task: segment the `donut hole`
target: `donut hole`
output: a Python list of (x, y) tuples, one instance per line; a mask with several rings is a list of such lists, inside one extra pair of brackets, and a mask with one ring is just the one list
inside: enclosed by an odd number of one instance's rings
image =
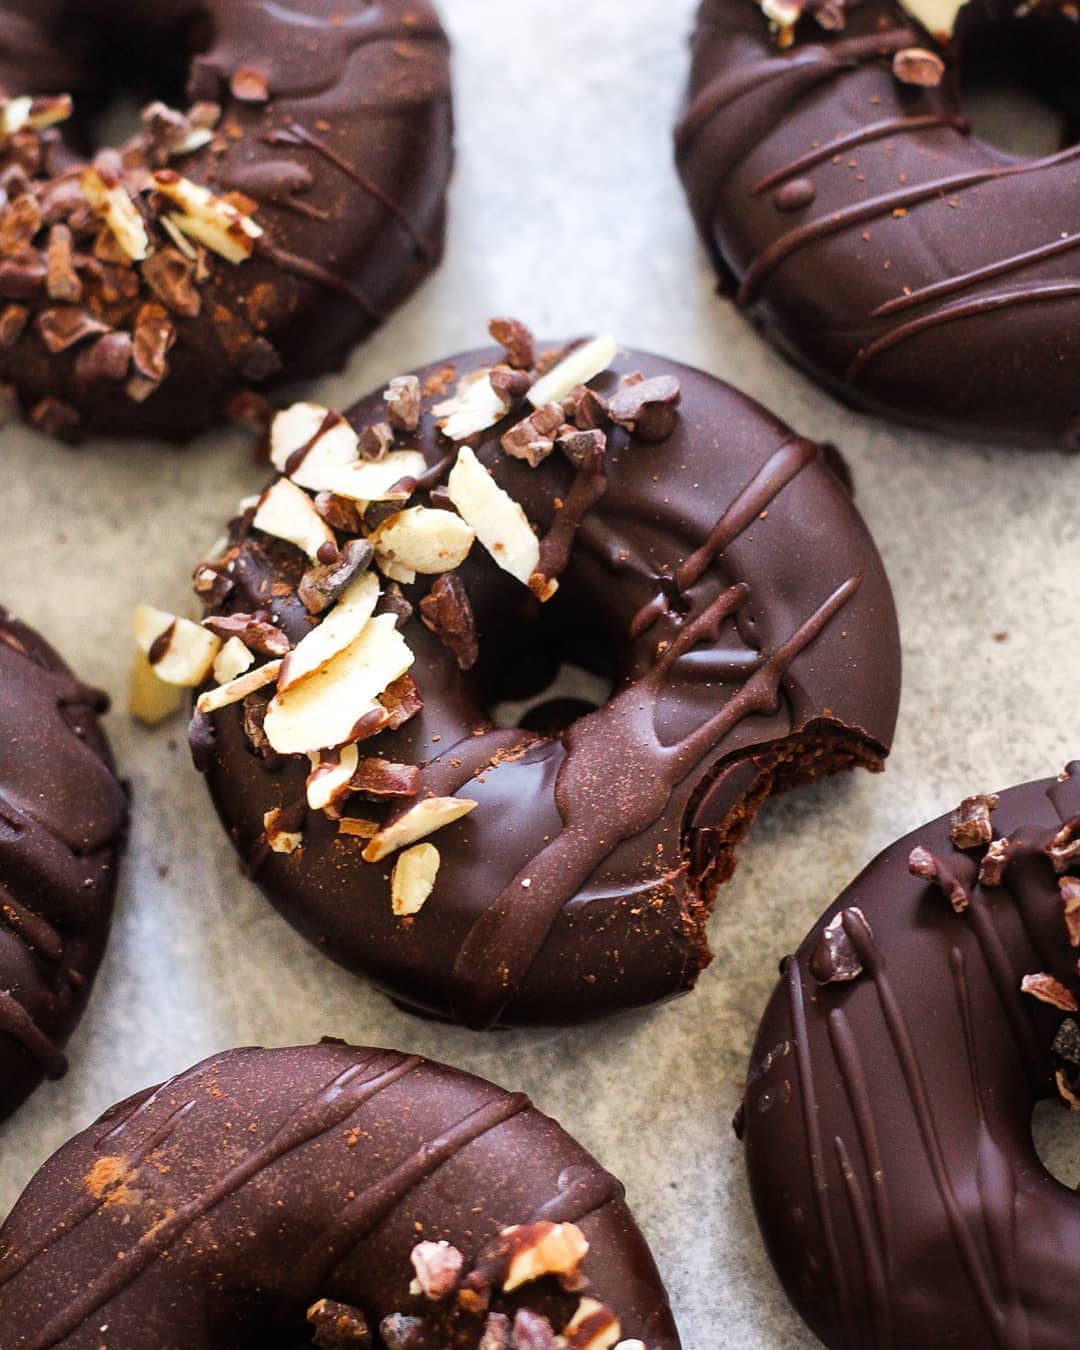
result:
[(504, 663), (497, 673), (487, 709), (491, 722), (500, 727), (519, 727), (547, 736), (557, 736), (579, 718), (604, 705), (611, 697), (615, 681), (608, 651), (579, 635), (579, 640), (538, 645), (516, 653), (514, 659)]
[(1037, 1154), (1049, 1173), (1058, 1181), (1071, 1190), (1080, 1189), (1080, 1139), (1077, 1132), (1078, 1122), (1074, 1114), (1064, 1109), (1061, 1102), (1056, 1099), (1037, 1102), (1032, 1119), (1032, 1137)]
[(980, 140), (1018, 158), (1032, 158), (1052, 154), (1080, 140), (1080, 25), (1060, 14), (1034, 14), (1000, 23), (981, 23), (963, 37), (960, 70), (960, 100), (973, 132)]

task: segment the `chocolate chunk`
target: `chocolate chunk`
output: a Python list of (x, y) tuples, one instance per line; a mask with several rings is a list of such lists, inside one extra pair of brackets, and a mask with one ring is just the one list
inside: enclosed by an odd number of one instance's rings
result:
[(681, 388), (677, 379), (669, 375), (660, 375), (621, 388), (612, 399), (609, 405), (610, 418), (640, 439), (651, 442), (661, 442), (671, 436), (677, 421), (677, 409), (681, 399)]
[(193, 575), (193, 589), (207, 607), (218, 606), (234, 588), (235, 583), (226, 573), (208, 564), (199, 564)]
[(456, 573), (446, 573), (437, 578), (428, 594), (420, 601), (420, 612), (422, 621), (454, 656), (460, 669), (467, 670), (474, 666), (479, 656), (478, 639), (474, 615), (464, 584)]

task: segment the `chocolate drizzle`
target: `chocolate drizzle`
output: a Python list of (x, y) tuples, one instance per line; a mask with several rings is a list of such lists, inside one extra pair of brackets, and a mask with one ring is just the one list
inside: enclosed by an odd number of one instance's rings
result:
[[(676, 374), (683, 394), (676, 431), (659, 446), (614, 432), (601, 468), (551, 455), (535, 470), (499, 451), (499, 427), (481, 436), (477, 454), (541, 534), (541, 565), (559, 573), (559, 592), (543, 606), (476, 549), (458, 573), (475, 614), (480, 660), (466, 673), (416, 615), (403, 624), (425, 708), (398, 731), (382, 732), (375, 754), (422, 769), (421, 796), (460, 795), (478, 802), (471, 814), (430, 838), (440, 854), (438, 882), (422, 908), (403, 925), (386, 902), (386, 866), (366, 864), (333, 822), (309, 812), (299, 855), (265, 854), (256, 879), (273, 904), (341, 963), (374, 976), (396, 997), (426, 1011), (472, 1024), (575, 1021), (655, 1001), (691, 986), (708, 955), (702, 928), (716, 885), (732, 870), (731, 846), (779, 773), (811, 778), (833, 766), (879, 765), (895, 716), (898, 671), (891, 599), (872, 544), (820, 451), (715, 379), (633, 352), (597, 385), (610, 395), (621, 373)], [(512, 664), (540, 689), (559, 659), (595, 661), (599, 651), (614, 658), (614, 692), (608, 703), (552, 738), (489, 724), (486, 705)], [(244, 856), (263, 836), (263, 813), (302, 796), (308, 764), (288, 763), (273, 775), (248, 749), (238, 708), (216, 713), (217, 748), (206, 777), (219, 812)], [(286, 546), (271, 549), (240, 531), (234, 586), (221, 609), (266, 606), (295, 641), (310, 629)], [(415, 440), (430, 467), (423, 490), (434, 491), (446, 467), (446, 443), (425, 415)], [(384, 406), (378, 393), (347, 413), (356, 427), (380, 419)], [(457, 358), (458, 377), (493, 359), (483, 351)], [(380, 807), (361, 801), (345, 812), (378, 816)], [(405, 589), (418, 606), (426, 582)], [(445, 367), (418, 371), (421, 387)]]
[[(1075, 1201), (1043, 1169), (1030, 1138), (1030, 1115), (1035, 1099), (1056, 1095), (1051, 1052), (1061, 1014), (1021, 994), (1021, 978), (1042, 969), (1075, 991), (1077, 976), (1053, 869), (1044, 846), (1080, 803), (1080, 776), (1065, 781), (1029, 784), (1002, 794), (993, 829), (1014, 844), (1001, 886), (973, 885), (971, 904), (958, 914), (905, 866), (915, 843), (960, 864), (965, 855), (950, 844), (950, 816), (932, 823), (883, 853), (823, 917), (792, 959), (761, 1025), (748, 1079), (745, 1124), (748, 1169), (762, 1231), (789, 1296), (829, 1350), (930, 1344), (947, 1333), (959, 1343), (1019, 1350), (1069, 1343), (1076, 1315), (1069, 1235), (1078, 1221)], [(864, 971), (851, 985), (816, 987), (812, 1004), (804, 999), (806, 963), (825, 925), (839, 915)], [(799, 1088), (785, 1107), (774, 1104), (777, 1062), (768, 1050), (786, 1037), (796, 1044)], [(811, 1203), (817, 1216), (811, 1228), (791, 1218)], [(830, 1262), (820, 1268), (817, 1231)], [(917, 1269), (923, 1273), (913, 1285), (901, 1274)], [(826, 1160), (824, 1140), (832, 1138), (834, 1157)], [(771, 1103), (769, 1110), (754, 1109), (759, 1097)]]
[(105, 695), (80, 683), (41, 638), (0, 611), (0, 931), (0, 1118), (12, 1111), (44, 1076), (57, 1077), (67, 1068), (62, 1046), (82, 1011), (107, 933), (116, 876), (116, 863), (126, 823), (127, 805), (96, 717), (106, 706)]
[[(798, 27), (794, 45), (779, 53), (758, 7), (735, 0), (703, 0), (686, 109), (675, 138), (679, 167), (697, 220), (724, 277), (766, 332), (822, 379), (860, 401), (908, 420), (964, 431), (979, 429), (1010, 440), (1075, 449), (1078, 367), (1068, 337), (1080, 294), (1074, 261), (1076, 145), (1038, 159), (1007, 156), (974, 138), (963, 115), (957, 76), (971, 46), (1004, 23), (991, 4), (971, 0), (946, 59), (953, 68), (940, 87), (913, 89), (892, 76), (892, 54), (927, 41), (908, 28), (886, 28), (897, 16), (889, 0), (847, 7), (845, 33), (826, 34), (808, 21)], [(1054, 11), (1010, 17), (1019, 41), (1078, 52), (1075, 26)], [(812, 170), (811, 188), (786, 210), (774, 209), (769, 190)], [(966, 385), (954, 365), (960, 353), (978, 352), (981, 380)], [(988, 217), (999, 223), (995, 231), (980, 228)], [(1019, 366), (1007, 353), (1024, 350)]]
[[(164, 1342), (206, 1350), (280, 1337), (328, 1287), (341, 1300), (363, 1310), (372, 1326), (390, 1312), (424, 1311), (408, 1288), (410, 1250), (423, 1232), (438, 1233), (475, 1260), (506, 1225), (540, 1216), (581, 1223), (591, 1247), (583, 1268), (590, 1292), (619, 1308), (625, 1333), (661, 1350), (678, 1350), (679, 1343), (658, 1276), (614, 1180), (523, 1096), (414, 1057), (338, 1044), (295, 1049), (232, 1051), (202, 1064), (110, 1113), (108, 1131), (92, 1126), (48, 1162), (35, 1187), (50, 1192), (49, 1204), (20, 1203), (0, 1233), (0, 1321), (10, 1350), (50, 1350), (108, 1322), (110, 1337), (129, 1350), (159, 1350)], [(70, 1293), (60, 1300), (40, 1296), (58, 1277)], [(229, 1132), (233, 1121), (251, 1123), (239, 1138)]]

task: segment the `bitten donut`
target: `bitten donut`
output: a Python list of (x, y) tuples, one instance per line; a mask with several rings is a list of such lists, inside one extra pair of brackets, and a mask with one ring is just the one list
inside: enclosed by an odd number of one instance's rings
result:
[[(346, 420), (313, 405), (297, 405), (274, 420), (270, 455), (283, 474), (234, 522), (226, 552), (196, 569), (195, 587), (211, 610), (202, 627), (152, 609), (139, 614), (139, 639), (156, 673), (196, 681), (213, 658), (219, 684), (200, 695), (191, 735), (198, 762), (232, 840), (270, 901), (325, 951), (413, 1007), (472, 1025), (573, 1022), (660, 1000), (690, 988), (709, 957), (703, 928), (718, 885), (732, 872), (734, 847), (769, 792), (856, 765), (880, 769), (895, 724), (899, 663), (893, 601), (877, 552), (828, 458), (760, 408), (708, 375), (596, 339), (535, 363), (532, 339), (519, 324), (494, 322), (506, 349), (475, 352), (398, 379), (351, 410)], [(613, 683), (604, 706), (547, 707), (539, 717), (549, 734), (491, 724), (492, 704), (544, 690), (559, 663), (572, 661)]]
[[(94, 432), (184, 439), (223, 417), (239, 391), (332, 368), (433, 268), (441, 255), (446, 187), (452, 159), (448, 45), (429, 0), (158, 0), (146, 6), (111, 0), (8, 0), (0, 18), (0, 275), (0, 376), (35, 426), (70, 439)], [(119, 150), (103, 150), (87, 161), (99, 110), (121, 89), (157, 97), (143, 111), (143, 131)]]
[(660, 1277), (616, 1180), (528, 1098), (419, 1057), (326, 1042), (306, 1048), (232, 1050), (117, 1105), (53, 1156), (33, 1179), (0, 1232), (0, 1316), (5, 1350), (231, 1350), (305, 1345), (416, 1350), (677, 1350), (680, 1344)]
[(753, 1200), (770, 1255), (793, 1305), (829, 1349), (991, 1347), (997, 1350), (1062, 1350), (1075, 1344), (1080, 1302), (1075, 1273), (1080, 1227), (1080, 1199), (1046, 1172), (1032, 1144), (1031, 1117), (1036, 1100), (1058, 1096), (1080, 1108), (1080, 1037), (1077, 960), (1080, 943), (1080, 762), (1059, 777), (965, 800), (955, 812), (912, 833), (879, 856), (823, 916), (783, 970), (755, 1042), (741, 1119)]
[(43, 639), (0, 608), (0, 1120), (14, 1110), (45, 1077), (59, 1077), (68, 1067), (62, 1048), (84, 1009), (108, 934), (120, 853), (126, 829), (127, 806), (98, 717), (107, 707), (106, 695), (81, 683)]
[(1065, 109), (1074, 96), (1080, 32), (1069, 4), (1014, 5), (988, 0), (864, 0), (704, 0), (700, 10), (687, 103), (677, 134), (678, 165), (699, 227), (730, 293), (768, 337), (844, 400), (916, 424), (1037, 446), (1080, 450), (1080, 231), (1080, 149), (1075, 144), (1040, 159), (1010, 155), (970, 134), (960, 95), (960, 71), (990, 48)]

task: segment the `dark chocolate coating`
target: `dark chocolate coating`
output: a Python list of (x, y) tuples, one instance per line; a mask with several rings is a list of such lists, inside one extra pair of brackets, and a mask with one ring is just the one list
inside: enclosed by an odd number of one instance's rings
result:
[[(410, 923), (392, 915), (387, 880), (394, 859), (373, 866), (322, 814), (308, 814), (301, 852), (268, 855), (263, 839), (263, 813), (303, 799), (307, 757), (272, 771), (248, 749), (238, 705), (215, 714), (216, 744), (207, 780), (223, 822), (271, 903), (325, 952), (417, 1009), (474, 1025), (573, 1023), (662, 1000), (691, 988), (709, 956), (703, 928), (717, 888), (734, 866), (733, 849), (768, 792), (856, 764), (878, 769), (890, 743), (899, 698), (899, 654), (893, 599), (876, 550), (848, 495), (818, 450), (733, 389), (701, 372), (634, 351), (616, 359), (617, 372), (675, 373), (683, 388), (676, 430), (664, 444), (646, 444), (615, 428), (609, 440), (606, 492), (579, 526), (557, 596), (544, 607), (476, 547), (460, 572), (476, 614), (482, 658), (466, 675), (415, 616), (404, 629), (426, 708), (399, 731), (367, 743), (363, 752), (424, 766), (424, 790), (479, 801), (471, 815), (431, 836), (442, 858), (435, 891)], [(560, 659), (576, 659), (614, 676), (613, 700), (554, 740), (490, 727), (485, 712), (516, 671), (539, 691)], [(310, 628), (296, 597), (272, 593), (275, 579), (295, 580), (299, 551), (250, 536), (243, 546), (227, 608), (269, 605), (295, 641)], [(481, 437), (477, 454), (544, 533), (570, 493), (575, 472), (558, 452), (535, 470), (501, 453), (501, 425)], [(415, 441), (431, 465), (445, 459), (448, 447), (427, 413)], [(383, 404), (377, 392), (348, 414), (358, 426), (378, 419)], [(489, 350), (457, 358), (457, 375), (497, 359)], [(618, 382), (611, 372), (594, 384), (610, 394)], [(692, 630), (698, 639), (689, 655), (680, 653)], [(407, 588), (417, 604), (428, 583)]]
[[(0, 1321), (5, 1349), (237, 1350), (241, 1347), (292, 1347), (304, 1340), (304, 1311), (323, 1296), (361, 1308), (372, 1328), (388, 1313), (423, 1313), (426, 1300), (409, 1294), (410, 1252), (419, 1240), (449, 1241), (472, 1263), (503, 1227), (539, 1219), (578, 1223), (591, 1247), (582, 1266), (590, 1294), (615, 1309), (625, 1338), (640, 1337), (651, 1350), (678, 1350), (680, 1343), (656, 1267), (614, 1178), (525, 1097), (417, 1056), (325, 1043), (316, 1047), (230, 1050), (116, 1106), (56, 1153), (31, 1182), (0, 1232)], [(533, 1306), (539, 1286), (523, 1289), (525, 1304)]]
[[(429, 0), (156, 0), (152, 5), (131, 5), (125, 0), (8, 0), (0, 13), (0, 83), (11, 93), (71, 92), (79, 110), (95, 109), (117, 85), (133, 88), (144, 98), (182, 99), (186, 80), (186, 98), (221, 103), (223, 154), (210, 147), (171, 162), (176, 171), (221, 193), (236, 189), (257, 202), (256, 219), (266, 232), (255, 256), (238, 265), (214, 258), (214, 278), (200, 289), (203, 311), (194, 319), (170, 315), (178, 330), (166, 379), (144, 403), (132, 402), (122, 386), (101, 379), (88, 386), (75, 378), (76, 349), (50, 356), (32, 324), (12, 349), (0, 352), (0, 378), (16, 382), (26, 409), (49, 394), (81, 413), (76, 434), (95, 431), (183, 439), (221, 419), (230, 395), (252, 382), (249, 345), (259, 337), (277, 353), (279, 378), (294, 380), (340, 366), (351, 347), (373, 329), (439, 261), (442, 249), (446, 191), (452, 160), (448, 43)], [(230, 76), (247, 67), (267, 76), (271, 101), (261, 106), (240, 102), (230, 94)], [(297, 126), (304, 139), (286, 143)]]
[(57, 1077), (67, 1069), (62, 1048), (84, 1009), (108, 934), (119, 858), (127, 822), (127, 798), (115, 775), (109, 749), (97, 717), (107, 706), (105, 695), (80, 683), (44, 639), (0, 610), (0, 1119), (11, 1113), (46, 1076)]
[(800, 21), (793, 46), (781, 51), (754, 0), (704, 0), (699, 15), (687, 102), (677, 134), (677, 160), (695, 217), (724, 282), (764, 334), (844, 400), (919, 425), (1042, 447), (1080, 448), (1080, 288), (1076, 223), (1080, 198), (1080, 149), (1074, 146), (1040, 161), (1017, 158), (973, 137), (963, 119), (957, 72), (975, 44), (1007, 42), (1017, 62), (1045, 86), (1059, 78), (1065, 90), (1074, 85), (1080, 30), (1052, 5), (1015, 19), (1013, 5), (973, 0), (962, 10), (945, 80), (937, 89), (902, 84), (891, 72), (897, 50), (935, 43), (889, 0), (847, 4), (844, 30), (826, 33), (809, 15)]
[[(982, 848), (962, 852), (951, 845), (948, 816), (922, 827), (878, 856), (821, 918), (784, 970), (756, 1037), (745, 1100), (746, 1161), (757, 1215), (773, 1262), (793, 1304), (829, 1349), (991, 1347), (995, 1350), (1062, 1350), (1075, 1345), (1080, 1301), (1075, 1273), (1080, 1253), (1080, 1201), (1045, 1170), (1032, 1144), (1031, 1119), (1035, 1100), (1056, 1096), (1051, 1046), (1065, 1013), (1021, 991), (1022, 977), (1044, 971), (1078, 994), (1077, 951), (1068, 942), (1058, 878), (1042, 847), (1080, 811), (1080, 765), (1073, 764), (1068, 779), (1034, 782), (1004, 792), (992, 817), (994, 835), (1017, 840), (1002, 886), (976, 885)], [(824, 925), (840, 912), (864, 970), (851, 982), (819, 985), (809, 967)], [(908, 872), (908, 855), (919, 844), (944, 861), (973, 895), (969, 907), (957, 914), (941, 890)]]

